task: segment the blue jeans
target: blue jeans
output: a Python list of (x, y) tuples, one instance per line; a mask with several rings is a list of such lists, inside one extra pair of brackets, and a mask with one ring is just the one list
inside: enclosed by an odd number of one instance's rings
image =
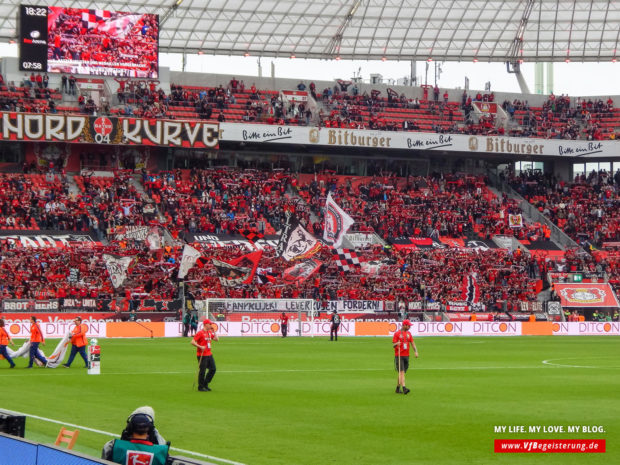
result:
[(31, 342), (30, 345), (30, 349), (29, 354), (30, 356), (29, 363), (28, 367), (32, 367), (35, 358), (39, 360), (45, 365), (47, 364), (47, 359), (44, 357), (38, 354), (39, 342)]
[(13, 366), (15, 365), (12, 359), (8, 354), (6, 345), (0, 345), (0, 355), (4, 356), (11, 366)]
[(70, 356), (66, 364), (64, 365), (69, 366), (70, 366), (74, 359), (77, 353), (79, 353), (83, 359), (87, 368), (88, 368), (88, 361), (85, 348), (86, 348), (86, 346), (78, 347), (74, 345), (72, 345)]

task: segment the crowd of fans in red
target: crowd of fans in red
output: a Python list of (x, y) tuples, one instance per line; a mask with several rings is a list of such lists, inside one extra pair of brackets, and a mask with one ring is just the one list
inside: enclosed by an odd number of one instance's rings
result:
[[(510, 215), (518, 215), (522, 213), (516, 202), (506, 196), (496, 197), (488, 188), (484, 177), (439, 174), (434, 176), (399, 178), (392, 176), (373, 177), (353, 184), (350, 180), (340, 184), (336, 178), (322, 182), (314, 181), (300, 188), (300, 195), (304, 198), (318, 218), (322, 218), (322, 211), (328, 191), (334, 191), (338, 196), (338, 200), (356, 221), (354, 229), (360, 231), (374, 231), (385, 238), (408, 237), (430, 237), (438, 240), (440, 236), (456, 238), (466, 236), (487, 239), (494, 235), (509, 235), (520, 239), (545, 238), (542, 224), (525, 224), (520, 227), (512, 227), (509, 221)], [(322, 224), (318, 220), (313, 226), (315, 233), (322, 231)]]
[[(116, 76), (143, 77), (157, 77), (158, 65), (158, 47), (159, 27), (156, 15), (147, 14), (141, 15), (132, 15), (121, 13), (112, 13), (104, 17), (98, 15), (104, 13), (97, 10), (89, 10), (70, 8), (50, 7), (50, 24), (48, 28), (48, 57), (56, 71), (67, 72), (77, 72), (79, 68), (71, 62), (80, 61), (83, 67), (90, 68), (93, 74), (110, 74), (112, 70)], [(84, 13), (88, 14), (88, 20), (84, 19)]]
[[(145, 295), (155, 298), (171, 298), (177, 295), (176, 276), (182, 253), (182, 242), (163, 242), (160, 247), (154, 249), (141, 240), (120, 238), (110, 233), (120, 226), (163, 225), (178, 239), (183, 231), (227, 235), (246, 229), (268, 235), (282, 227), (285, 210), (295, 210), (299, 219), (318, 237), (322, 237), (321, 212), (327, 191), (332, 190), (338, 203), (356, 218), (355, 230), (376, 232), (385, 239), (407, 236), (481, 238), (518, 230), (508, 227), (506, 212), (517, 212), (516, 206), (506, 198), (498, 199), (489, 191), (483, 178), (470, 176), (442, 175), (401, 179), (394, 176), (352, 179), (342, 185), (330, 178), (303, 184), (286, 172), (219, 168), (215, 169), (142, 174), (143, 192), (131, 172), (118, 171), (110, 179), (78, 175), (74, 179), (80, 192), (70, 194), (67, 180), (60, 174), (5, 174), (2, 179), (2, 220), (17, 217), (16, 229), (25, 229), (21, 224), (29, 217), (33, 226), (53, 230), (93, 231), (100, 241), (109, 233), (107, 246), (97, 241), (77, 244), (67, 249), (44, 248), (22, 249), (17, 241), (2, 241), (3, 296), (41, 298), (81, 296), (99, 297)], [(361, 259), (375, 264), (374, 270), (364, 274), (359, 267), (344, 273), (331, 258), (331, 251), (325, 247), (315, 257), (323, 263), (320, 271), (302, 283), (288, 284), (279, 278), (292, 263), (275, 256), (275, 248), (261, 243), (263, 254), (259, 267), (275, 279), (234, 287), (223, 287), (209, 259), (203, 267), (194, 267), (186, 278), (188, 292), (195, 298), (222, 297), (289, 297), (293, 298), (413, 300), (444, 303), (461, 300), (461, 284), (464, 276), (474, 274), (481, 290), (481, 302), (493, 306), (499, 301), (509, 301), (515, 309), (520, 301), (535, 300), (538, 283), (549, 265), (542, 258), (500, 249), (468, 249), (464, 247), (405, 249), (370, 246), (358, 251)], [(123, 287), (113, 290), (101, 257), (103, 253), (136, 256)], [(252, 245), (216, 248), (197, 241), (194, 245), (208, 258), (231, 259), (252, 251)], [(70, 283), (71, 269), (77, 269), (79, 278)], [(24, 205), (30, 205), (28, 212), (18, 211)]]
[(581, 244), (590, 244), (598, 249), (606, 242), (620, 242), (620, 169), (615, 174), (604, 171), (578, 175), (571, 184), (558, 180), (552, 175), (537, 171), (521, 172), (518, 176), (511, 172), (504, 174), (507, 181), (527, 200), (535, 206), (577, 242)]

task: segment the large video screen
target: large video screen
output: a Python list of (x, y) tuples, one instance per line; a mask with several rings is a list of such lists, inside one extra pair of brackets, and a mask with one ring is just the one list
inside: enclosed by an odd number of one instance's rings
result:
[[(56, 7), (38, 7), (21, 5), (20, 10), (20, 69), (25, 70), (108, 76), (148, 78), (158, 78), (159, 15), (109, 11), (103, 10)], [(45, 18), (47, 29), (41, 30), (40, 24)], [(42, 47), (46, 47), (44, 57)]]

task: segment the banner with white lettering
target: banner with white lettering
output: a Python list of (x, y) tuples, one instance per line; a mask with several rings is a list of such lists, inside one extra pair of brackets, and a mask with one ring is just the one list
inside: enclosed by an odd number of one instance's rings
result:
[(0, 232), (0, 242), (6, 242), (10, 247), (25, 248), (66, 248), (91, 247), (102, 244), (96, 240), (95, 236), (89, 233), (82, 233), (58, 231), (36, 230), (38, 231), (4, 230)]
[(198, 148), (217, 148), (219, 143), (219, 128), (217, 123), (204, 122), (199, 120), (184, 121), (156, 119), (126, 118), (119, 118), (111, 116), (95, 116), (2, 112), (0, 118), (0, 140), (83, 143), (107, 145), (132, 145)]
[(200, 243), (203, 247), (220, 248), (238, 246), (242, 246), (248, 250), (252, 251), (257, 250), (265, 250), (266, 247), (276, 248), (279, 241), (279, 236), (275, 235), (271, 235), (257, 240), (253, 243), (241, 235), (221, 235), (206, 233), (185, 233), (183, 237), (187, 243)]

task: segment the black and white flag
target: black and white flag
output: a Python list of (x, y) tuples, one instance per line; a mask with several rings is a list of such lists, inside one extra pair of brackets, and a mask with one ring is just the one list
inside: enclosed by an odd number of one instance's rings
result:
[(290, 211), (286, 213), (287, 219), (281, 234), (279, 242), (276, 249), (276, 254), (288, 261), (296, 259), (306, 259), (318, 252), (321, 248), (322, 244), (300, 224)]
[(331, 196), (331, 191), (326, 199), (324, 222), (324, 241), (330, 244), (335, 248), (340, 248), (345, 235), (350, 227), (354, 224), (355, 220), (351, 217), (340, 207), (336, 203)]
[(126, 279), (129, 266), (135, 258), (132, 256), (121, 257), (112, 255), (104, 254), (103, 257), (108, 272), (114, 288), (121, 287)]

